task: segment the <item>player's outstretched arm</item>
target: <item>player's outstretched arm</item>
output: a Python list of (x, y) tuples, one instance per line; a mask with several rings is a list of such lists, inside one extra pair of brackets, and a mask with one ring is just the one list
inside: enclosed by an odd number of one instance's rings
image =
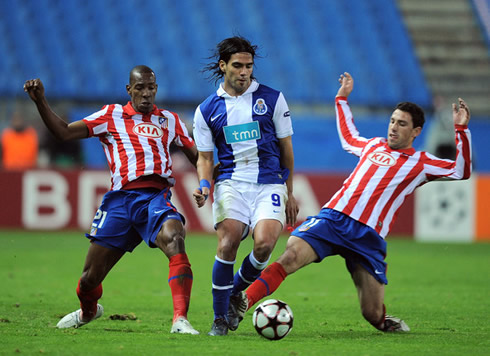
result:
[(62, 119), (51, 109), (45, 97), (44, 85), (40, 79), (33, 79), (31, 80), (27, 80), (24, 85), (24, 91), (26, 92), (36, 105), (39, 113), (46, 126), (56, 138), (63, 141), (84, 138), (88, 137), (89, 132), (87, 127), (83, 121), (78, 121), (68, 124)]
[(453, 117), (453, 121), (455, 125), (468, 125), (468, 124), (470, 120), (470, 112), (469, 108), (463, 99), (459, 98), (458, 99), (458, 104), (453, 103), (452, 106)]
[(339, 96), (348, 97), (352, 91), (353, 89), (354, 82), (353, 78), (348, 72), (344, 72), (344, 73), (340, 75), (339, 82), (341, 86), (337, 92), (337, 96)]

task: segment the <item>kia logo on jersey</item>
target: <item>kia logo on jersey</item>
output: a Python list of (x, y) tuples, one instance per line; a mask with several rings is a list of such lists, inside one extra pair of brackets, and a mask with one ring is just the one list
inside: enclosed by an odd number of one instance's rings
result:
[(396, 161), (394, 157), (389, 154), (385, 152), (373, 152), (368, 155), (368, 159), (373, 163), (376, 165), (381, 166), (390, 167), (394, 165)]
[(163, 135), (163, 130), (159, 127), (156, 125), (152, 123), (141, 123), (133, 127), (133, 131), (135, 134), (149, 138), (161, 138)]

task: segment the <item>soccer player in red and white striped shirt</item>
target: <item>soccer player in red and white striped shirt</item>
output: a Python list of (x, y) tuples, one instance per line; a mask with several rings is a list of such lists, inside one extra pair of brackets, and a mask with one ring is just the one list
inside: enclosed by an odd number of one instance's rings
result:
[(274, 292), (288, 275), (313, 262), (319, 262), (328, 256), (341, 255), (344, 259), (357, 289), (362, 313), (365, 319), (379, 330), (389, 332), (410, 330), (403, 320), (386, 314), (384, 302), (384, 287), (387, 283), (385, 258), (386, 254), (386, 243), (384, 239), (389, 232), (401, 204), (419, 186), (437, 179), (461, 180), (469, 178), (471, 173), (471, 137), (467, 126), (470, 119), (469, 108), (461, 98), (457, 105), (453, 103), (453, 116), (457, 153), (455, 161), (440, 159), (426, 152), (415, 151), (412, 146), (414, 139), (420, 134), (425, 120), (423, 110), (416, 105), (408, 102), (398, 104), (391, 116), (388, 128), (388, 137), (368, 139), (361, 137), (356, 129), (347, 99), (353, 88), (353, 77), (345, 72), (339, 79), (341, 85), (336, 97), (337, 128), (343, 148), (359, 157), (359, 162), (338, 192), (324, 206), (317, 216), (310, 217), (292, 232), (284, 252), (278, 259), (262, 272), (261, 276), (242, 295), (236, 309), (242, 311), (242, 315), (262, 298)]
[(97, 136), (104, 149), (111, 172), (111, 190), (105, 194), (102, 203), (95, 216), (90, 233), (86, 235), (91, 241), (82, 275), (76, 288), (81, 309), (66, 315), (57, 324), (58, 328), (79, 327), (103, 315), (103, 308), (97, 302), (102, 295), (102, 282), (112, 268), (126, 252), (130, 252), (143, 241), (152, 248), (159, 247), (169, 259), (169, 281), (174, 307), (172, 333), (198, 334), (187, 319), (193, 276), (185, 248), (184, 218), (171, 203), (171, 188), (175, 182), (172, 176), (172, 161), (169, 153), (171, 144), (178, 145), (195, 167), (197, 160), (197, 149), (184, 124), (175, 113), (158, 108), (154, 103), (158, 87), (155, 74), (149, 67), (141, 65), (131, 69), (129, 83), (126, 88), (131, 100), (124, 106), (117, 104), (104, 106), (101, 110), (81, 120), (68, 124), (52, 111), (44, 95), (44, 87), (40, 79), (28, 80), (23, 87), (35, 103), (42, 119), (47, 127), (55, 137), (63, 141)]

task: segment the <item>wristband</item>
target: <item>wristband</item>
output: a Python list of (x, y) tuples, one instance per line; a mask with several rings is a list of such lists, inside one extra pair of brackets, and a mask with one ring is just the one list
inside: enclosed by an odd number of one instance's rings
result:
[(209, 181), (205, 179), (201, 179), (200, 182), (200, 189), (202, 190), (203, 187), (207, 187), (209, 190), (211, 187), (211, 185)]
[[(202, 189), (203, 187), (207, 187), (209, 190), (211, 187), (211, 185), (209, 181), (205, 179), (201, 179), (200, 181), (200, 185), (199, 189), (201, 192), (202, 194)], [(205, 195), (205, 200), (207, 200), (208, 196), (209, 195)]]

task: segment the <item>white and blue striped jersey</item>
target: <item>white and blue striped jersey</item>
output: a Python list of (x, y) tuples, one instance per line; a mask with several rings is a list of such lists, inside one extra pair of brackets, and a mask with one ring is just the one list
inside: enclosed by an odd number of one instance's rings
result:
[(216, 146), (218, 159), (220, 163), (220, 173), (216, 181), (228, 179), (265, 184), (281, 184), (285, 182), (289, 174), (289, 170), (281, 166), (280, 157), (279, 139), (287, 137), (293, 134), (289, 108), (282, 93), (253, 81), (244, 94), (236, 97), (227, 94), (221, 84), (217, 91), (200, 104), (196, 110), (194, 118), (194, 137), (198, 150), (204, 152), (212, 152)]

